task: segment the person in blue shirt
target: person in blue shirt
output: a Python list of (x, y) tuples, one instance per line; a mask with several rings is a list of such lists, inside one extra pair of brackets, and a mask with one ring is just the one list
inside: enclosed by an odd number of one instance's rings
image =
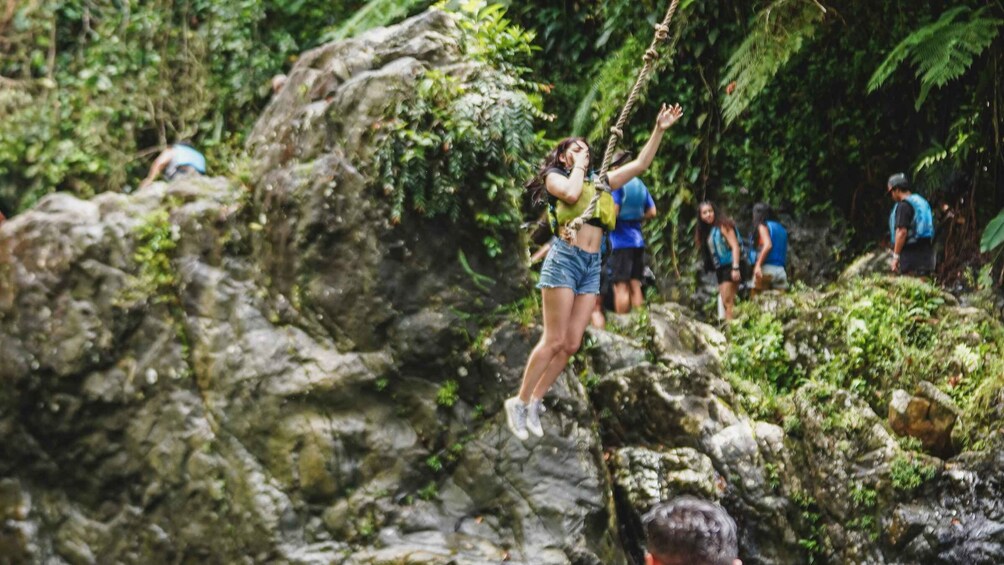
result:
[(139, 188), (143, 188), (151, 184), (162, 172), (168, 181), (187, 174), (197, 174), (204, 175), (206, 171), (206, 161), (204, 156), (187, 142), (177, 142), (160, 153), (152, 165), (146, 178), (140, 183)]
[(714, 271), (719, 288), (719, 317), (732, 321), (735, 300), (741, 280), (741, 250), (739, 233), (735, 223), (731, 218), (720, 212), (711, 201), (700, 202), (698, 209), (699, 218), (695, 232), (695, 246), (703, 258), (706, 270)]
[(771, 208), (768, 204), (761, 202), (753, 205), (753, 231), (750, 242), (750, 261), (753, 265), (753, 293), (768, 290), (786, 290), (788, 286), (786, 268), (788, 241), (788, 235), (786, 230), (776, 219)]
[[(610, 234), (611, 254), (609, 258), (609, 268), (614, 296), (614, 308), (617, 313), (628, 313), (631, 309), (641, 307), (644, 302), (642, 287), (645, 265), (644, 261), (645, 245), (642, 229), (642, 222), (656, 217), (657, 211), (653, 198), (644, 183), (636, 177), (627, 182), (622, 188), (611, 193), (618, 213), (616, 227)], [(612, 166), (617, 166), (633, 157), (629, 152), (621, 151), (614, 155)]]
[(895, 202), (889, 218), (889, 225), (893, 256), (890, 267), (893, 272), (924, 277), (933, 273), (936, 266), (935, 252), (933, 246), (934, 233), (933, 214), (929, 203), (922, 196), (911, 192), (909, 180), (904, 173), (896, 173), (889, 178), (887, 184), (887, 193)]

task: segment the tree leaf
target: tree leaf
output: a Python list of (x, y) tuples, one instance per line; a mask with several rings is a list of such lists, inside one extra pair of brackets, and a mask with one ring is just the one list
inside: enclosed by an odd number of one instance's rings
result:
[(980, 244), (980, 249), (981, 253), (986, 253), (994, 250), (1004, 244), (1004, 210), (1002, 210), (994, 219), (990, 221), (983, 233)]

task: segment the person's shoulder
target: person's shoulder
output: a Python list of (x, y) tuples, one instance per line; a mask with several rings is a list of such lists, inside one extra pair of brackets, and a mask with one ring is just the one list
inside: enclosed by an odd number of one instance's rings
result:
[(558, 174), (566, 178), (571, 175), (563, 169), (559, 167), (550, 167), (545, 170), (543, 175), (545, 178), (549, 175), (553, 173), (554, 174)]
[(636, 177), (633, 177), (624, 184), (623, 188), (638, 189), (643, 189), (647, 191), (646, 185), (642, 182), (640, 178)]

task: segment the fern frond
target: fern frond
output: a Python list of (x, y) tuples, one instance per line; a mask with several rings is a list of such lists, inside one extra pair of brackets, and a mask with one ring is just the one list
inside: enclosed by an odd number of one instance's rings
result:
[(580, 102), (578, 107), (574, 115), (571, 135), (576, 136), (582, 136), (585, 132), (588, 122), (592, 116), (593, 107), (599, 92), (598, 84), (594, 83), (590, 89)]
[(780, 69), (799, 51), (812, 36), (825, 15), (819, 4), (811, 0), (777, 0), (757, 15), (757, 23), (743, 42), (732, 55), (727, 64), (722, 86), (735, 82), (734, 91), (724, 100), (722, 108), (726, 123), (734, 121), (763, 90)]
[(979, 55), (994, 42), (1004, 20), (984, 17), (985, 8), (974, 11), (967, 7), (961, 6), (946, 10), (937, 21), (926, 25), (913, 32), (899, 43), (876, 70), (869, 81), (868, 92), (873, 92), (886, 84), (896, 69), (908, 58), (915, 68), (920, 84), (920, 91), (915, 106), (919, 109), (932, 88), (942, 86), (964, 75)]
[(352, 17), (328, 29), (321, 37), (321, 43), (350, 38), (372, 28), (388, 25), (398, 20), (405, 18), (408, 14), (427, 2), (426, 0), (370, 0), (355, 12)]

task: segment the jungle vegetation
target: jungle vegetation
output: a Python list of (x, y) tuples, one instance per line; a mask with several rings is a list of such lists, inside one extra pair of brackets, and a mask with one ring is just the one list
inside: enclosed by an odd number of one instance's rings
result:
[[(679, 101), (686, 109), (685, 121), (673, 130), (647, 179), (662, 215), (647, 227), (660, 272), (684, 269), (696, 202), (707, 197), (721, 201), (732, 214), (745, 219), (751, 203), (762, 199), (791, 214), (847, 228), (857, 250), (882, 242), (889, 205), (884, 189), (888, 174), (905, 170), (939, 211), (944, 279), (959, 278), (969, 267), (990, 261), (1004, 242), (1003, 218), (980, 241), (987, 225), (1004, 205), (1004, 135), (1003, 131), (1004, 5), (1000, 0), (897, 0), (889, 2), (858, 0), (681, 1), (668, 44), (627, 131), (626, 145), (637, 146), (645, 139), (660, 101)], [(128, 191), (137, 184), (157, 150), (176, 139), (190, 139), (206, 152), (215, 174), (234, 174), (243, 158), (243, 140), (270, 96), (269, 77), (289, 70), (300, 53), (325, 42), (396, 21), (433, 5), (432, 0), (236, 0), (228, 2), (205, 0), (2, 0), (0, 10), (0, 207), (7, 215), (25, 210), (47, 193), (63, 189), (85, 197), (107, 190)], [(485, 49), (489, 56), (516, 66), (521, 84), (537, 104), (538, 143), (516, 143), (523, 170), (531, 170), (547, 142), (572, 134), (587, 135), (599, 148), (627, 93), (655, 23), (667, 8), (665, 0), (509, 0), (480, 20), (490, 23), (480, 37), (485, 42), (506, 39), (507, 51)], [(484, 9), (482, 1), (456, 0), (438, 3), (447, 10)]]

